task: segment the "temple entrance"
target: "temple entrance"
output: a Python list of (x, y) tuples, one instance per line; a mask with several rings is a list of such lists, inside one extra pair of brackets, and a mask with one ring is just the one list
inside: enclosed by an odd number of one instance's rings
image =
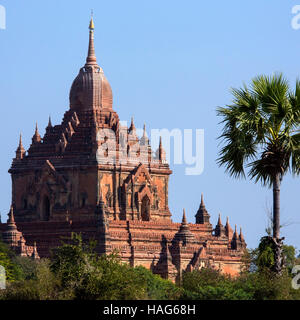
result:
[(41, 220), (45, 221), (49, 221), (50, 215), (50, 201), (48, 197), (49, 196), (44, 196), (43, 200), (42, 209), (42, 213)]
[(147, 195), (145, 195), (142, 200), (141, 207), (141, 215), (142, 221), (149, 221), (150, 219), (150, 200)]

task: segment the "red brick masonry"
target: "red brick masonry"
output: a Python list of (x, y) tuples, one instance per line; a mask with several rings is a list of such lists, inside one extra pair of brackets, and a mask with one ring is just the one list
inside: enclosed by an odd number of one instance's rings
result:
[[(12, 205), (7, 224), (0, 224), (0, 230), (3, 238), (18, 254), (37, 258), (49, 256), (51, 248), (59, 246), (62, 239), (70, 236), (72, 232), (81, 233), (85, 240), (96, 239), (99, 254), (118, 251), (123, 260), (134, 266), (142, 265), (165, 278), (179, 279), (183, 271), (209, 266), (233, 275), (239, 274), (242, 263), (242, 258), (246, 245), (242, 234), (232, 230), (228, 221), (224, 227), (220, 218), (214, 229), (210, 222), (210, 216), (205, 207), (202, 196), (200, 207), (196, 215), (196, 224), (187, 224), (184, 212), (182, 223), (172, 223), (168, 202), (168, 190), (169, 176), (172, 172), (166, 162), (165, 152), (161, 142), (154, 157), (145, 129), (142, 138), (138, 138), (133, 120), (129, 128), (120, 125), (118, 114), (112, 108), (113, 100), (111, 87), (97, 63), (94, 48), (94, 30), (91, 22), (88, 56), (86, 63), (74, 81), (70, 91), (70, 109), (66, 111), (61, 124), (53, 126), (50, 119), (44, 137), (40, 136), (37, 125), (29, 150), (25, 151), (21, 139), (10, 169), (12, 180)], [(111, 135), (103, 136), (103, 129), (110, 129)], [(109, 161), (110, 154), (114, 154), (114, 162)], [(106, 152), (99, 153), (100, 148)]]

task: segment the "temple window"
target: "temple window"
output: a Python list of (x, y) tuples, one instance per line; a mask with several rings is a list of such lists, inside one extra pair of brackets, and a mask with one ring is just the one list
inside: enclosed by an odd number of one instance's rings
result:
[(149, 221), (150, 219), (150, 201), (148, 196), (146, 195), (145, 195), (142, 200), (141, 207), (141, 217), (143, 221)]

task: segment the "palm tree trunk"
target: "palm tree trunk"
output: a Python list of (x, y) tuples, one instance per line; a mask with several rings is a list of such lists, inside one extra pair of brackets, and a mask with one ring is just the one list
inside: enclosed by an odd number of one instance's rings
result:
[(273, 236), (275, 239), (279, 239), (280, 233), (280, 175), (278, 174), (277, 173), (273, 181)]
[(280, 174), (276, 174), (273, 181), (273, 239), (275, 246), (274, 259), (275, 257), (275, 264), (274, 269), (277, 274), (280, 275), (282, 271), (282, 244), (283, 246), (282, 240), (284, 239), (280, 239), (280, 185)]

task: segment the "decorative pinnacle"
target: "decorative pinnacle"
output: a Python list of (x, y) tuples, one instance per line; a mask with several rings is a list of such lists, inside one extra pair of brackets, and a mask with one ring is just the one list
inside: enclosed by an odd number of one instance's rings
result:
[(36, 241), (34, 241), (33, 250), (31, 257), (34, 259), (40, 258), (38, 256), (38, 255), (36, 243)]
[(93, 10), (91, 10), (91, 18), (89, 28), (90, 30), (94, 30), (93, 14)]
[(22, 134), (20, 133), (19, 143), (19, 147), (20, 149), (23, 148), (22, 141)]
[(33, 143), (37, 143), (41, 142), (41, 137), (38, 131), (38, 125), (36, 121), (36, 126), (34, 136), (33, 135), (32, 141)]
[(205, 209), (206, 210), (205, 208), (204, 199), (203, 193), (201, 193), (201, 198), (200, 207), (201, 209)]
[(86, 61), (86, 65), (97, 65), (96, 54), (95, 56), (94, 39), (94, 27), (93, 16), (92, 16), (90, 21), (89, 28), (89, 40), (88, 55)]
[(22, 135), (20, 132), (19, 145), (17, 151), (22, 152), (26, 151), (25, 150), (22, 143)]
[(9, 218), (8, 223), (14, 224), (15, 222), (14, 216), (14, 212), (13, 205), (11, 205), (9, 214)]
[(221, 220), (221, 216), (219, 212), (218, 223), (216, 224), (221, 225), (222, 225)]
[(26, 152), (23, 146), (22, 141), (22, 134), (20, 133), (19, 143), (18, 147), (16, 151), (16, 159), (23, 159), (24, 156)]
[(227, 236), (231, 236), (230, 235), (233, 231), (229, 223), (229, 219), (227, 215), (226, 225), (225, 225)]
[(52, 126), (51, 117), (49, 114), (49, 118), (48, 125), (47, 127), (51, 128)]
[(185, 209), (183, 209), (183, 216), (182, 221), (182, 225), (186, 225), (187, 223), (186, 218)]
[(134, 119), (135, 118), (131, 117), (131, 124), (129, 130), (129, 132), (131, 132), (136, 129), (134, 123)]
[(146, 130), (146, 125), (144, 122), (143, 131), (143, 135), (141, 139), (142, 146), (143, 145), (148, 145), (149, 148), (149, 141)]
[(240, 226), (240, 236), (239, 237), (241, 241), (244, 241), (244, 237), (242, 232), (242, 228)]
[(236, 239), (238, 238), (237, 227), (236, 223), (235, 225), (235, 229), (234, 233), (233, 238)]

